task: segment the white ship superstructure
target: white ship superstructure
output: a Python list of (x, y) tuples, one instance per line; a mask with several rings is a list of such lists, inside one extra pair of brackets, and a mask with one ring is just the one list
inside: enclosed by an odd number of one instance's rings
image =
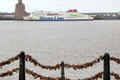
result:
[(49, 12), (45, 11), (47, 12), (41, 11), (32, 12), (30, 16), (24, 17), (24, 20), (32, 20), (45, 21), (75, 21), (88, 20), (93, 20), (93, 17), (92, 17), (88, 15), (78, 13), (77, 10), (69, 10), (66, 12), (57, 12), (59, 13), (53, 12)]

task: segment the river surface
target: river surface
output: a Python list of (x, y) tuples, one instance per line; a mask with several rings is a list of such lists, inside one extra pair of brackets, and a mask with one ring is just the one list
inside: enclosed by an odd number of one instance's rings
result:
[[(54, 65), (63, 61), (66, 63), (73, 64), (82, 64), (86, 62), (89, 62), (102, 55), (107, 52), (112, 56), (116, 56), (114, 57), (120, 58), (120, 21), (78, 21), (70, 22), (72, 21), (64, 22), (55, 21), (48, 22), (40, 21), (42, 22), (28, 21), (0, 21), (0, 62), (5, 60), (16, 55), (20, 53), (20, 51), (25, 51), (27, 55), (28, 54), (32, 56), (39, 62), (42, 64), (49, 65)], [(99, 72), (103, 71), (103, 64), (102, 62), (97, 64), (91, 68), (89, 68), (81, 70), (74, 71), (73, 69), (65, 69), (65, 76), (70, 78), (73, 79), (89, 77)], [(47, 70), (43, 70), (40, 68), (30, 63), (27, 63), (26, 67), (40, 74), (45, 76), (56, 77), (60, 77), (60, 70), (52, 71)], [(17, 61), (9, 65), (5, 66), (1, 69), (0, 68), (0, 72), (4, 72), (10, 70), (19, 66), (19, 62)], [(111, 62), (111, 72), (113, 71), (119, 74), (120, 74), (120, 66), (113, 62)], [(18, 74), (14, 73), (14, 76), (10, 77), (8, 77), (0, 78), (0, 80), (17, 80), (18, 78)], [(31, 76), (27, 75), (27, 80), (32, 80), (35, 79)]]

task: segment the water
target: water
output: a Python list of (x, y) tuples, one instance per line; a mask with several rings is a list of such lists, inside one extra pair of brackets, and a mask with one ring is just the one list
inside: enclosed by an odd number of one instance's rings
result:
[[(65, 63), (74, 64), (81, 64), (93, 60), (106, 52), (109, 52), (111, 56), (114, 56), (120, 58), (120, 21), (84, 21), (78, 22), (80, 21), (72, 22), (39, 22), (19, 21), (0, 21), (0, 62), (7, 59), (8, 58), (17, 55), (21, 51), (25, 51), (26, 53), (31, 55), (41, 63), (43, 64), (50, 65), (54, 65), (61, 62), (61, 61), (65, 61)], [(101, 63), (96, 65), (91, 68), (80, 70), (75, 71), (71, 69), (66, 69), (66, 76), (70, 78), (75, 78), (75, 79), (79, 78), (83, 78), (91, 76), (103, 70), (102, 67), (103, 69), (102, 61)], [(54, 77), (60, 76), (60, 70), (55, 71), (43, 70), (41, 68), (37, 67), (35, 69), (35, 66), (29, 63), (25, 66), (45, 76), (49, 76)], [(15, 62), (10, 65), (8, 65), (8, 69), (6, 65), (3, 69), (0, 69), (1, 73), (7, 70), (10, 70), (14, 67), (18, 67), (18, 62)], [(116, 63), (112, 62), (110, 63), (115, 64), (111, 66), (112, 70), (120, 74), (119, 70), (120, 68)], [(6, 77), (5, 76), (5, 80), (9, 79), (16, 80), (18, 74), (13, 74), (16, 76), (10, 77)], [(28, 76), (30, 77), (27, 77), (27, 80), (33, 80), (33, 77)], [(0, 78), (0, 80), (3, 80), (4, 78)]]

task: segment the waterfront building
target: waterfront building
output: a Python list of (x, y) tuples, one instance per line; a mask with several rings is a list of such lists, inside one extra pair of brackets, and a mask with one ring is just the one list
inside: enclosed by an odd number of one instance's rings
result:
[(22, 2), (22, 0), (18, 0), (18, 3), (16, 4), (15, 13), (15, 18), (19, 20), (22, 20), (24, 18), (22, 17), (26, 15), (25, 9), (25, 6)]

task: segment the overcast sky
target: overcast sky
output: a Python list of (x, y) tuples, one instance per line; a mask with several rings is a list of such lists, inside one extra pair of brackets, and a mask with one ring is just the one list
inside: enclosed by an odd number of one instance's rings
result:
[[(26, 10), (27, 12), (31, 12), (36, 10), (38, 11), (42, 10), (55, 11), (64, 11), (68, 9), (78, 9), (79, 12), (120, 12), (120, 0), (23, 0), (23, 2), (26, 6)], [(19, 1), (17, 0), (0, 0), (0, 12), (14, 12), (15, 8), (15, 4)]]

